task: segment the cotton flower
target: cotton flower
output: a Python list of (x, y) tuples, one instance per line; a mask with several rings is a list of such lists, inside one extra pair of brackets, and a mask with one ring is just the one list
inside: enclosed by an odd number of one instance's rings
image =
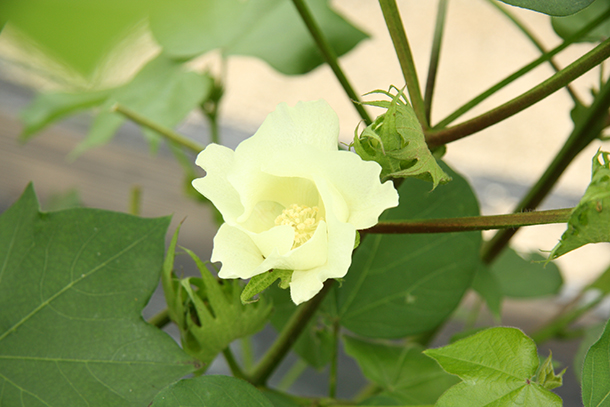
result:
[(327, 279), (344, 277), (349, 268), (357, 230), (368, 228), (376, 224), (382, 211), (398, 205), (398, 195), (391, 182), (381, 183), (379, 179), (381, 168), (376, 162), (364, 161), (356, 154), (338, 150), (339, 125), (337, 115), (324, 100), (309, 102), (299, 102), (294, 108), (282, 103), (269, 115), (255, 134), (241, 143), (235, 150), (212, 143), (196, 157), (196, 164), (206, 170), (206, 177), (193, 180), (193, 186), (213, 203), (223, 216), (224, 222), (215, 236), (211, 261), (223, 263), (218, 277), (248, 279), (273, 269), (294, 270), (290, 284), (291, 297), (296, 305), (308, 300), (320, 291)]

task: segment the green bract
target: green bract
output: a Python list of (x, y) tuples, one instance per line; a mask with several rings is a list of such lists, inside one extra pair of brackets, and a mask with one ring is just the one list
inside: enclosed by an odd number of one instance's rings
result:
[(324, 100), (310, 102), (300, 102), (293, 108), (281, 103), (266, 119), (255, 135), (241, 143), (234, 151), (213, 143), (198, 155), (196, 163), (208, 172), (206, 176), (193, 181), (193, 186), (213, 203), (223, 216), (224, 222), (214, 239), (214, 247), (211, 260), (222, 262), (220, 278), (251, 278), (273, 269), (294, 270), (290, 282), (291, 298), (297, 304), (308, 300), (321, 290), (324, 280), (344, 277), (350, 265), (357, 230), (371, 227), (377, 223), (379, 215), (386, 209), (398, 205), (398, 195), (391, 182), (381, 184), (379, 177), (381, 169), (378, 164), (364, 161), (353, 153), (338, 150), (338, 117)]
[(384, 108), (387, 112), (377, 117), (375, 121), (364, 129), (360, 136), (355, 135), (353, 145), (356, 152), (365, 160), (378, 162), (382, 166), (381, 179), (413, 177), (433, 182), (433, 189), (439, 184), (448, 182), (452, 179), (440, 168), (435, 159), (427, 147), (422, 129), (412, 108), (400, 90), (394, 95), (388, 92), (378, 90), (370, 93), (380, 93), (386, 95), (392, 99), (391, 101), (379, 101), (367, 102), (363, 104)]
[(551, 252), (548, 259), (551, 260), (582, 246), (591, 243), (606, 242), (610, 241), (610, 194), (610, 154), (599, 150), (592, 160), (592, 177), (591, 182), (581, 200), (570, 216), (567, 229), (562, 236), (560, 241)]

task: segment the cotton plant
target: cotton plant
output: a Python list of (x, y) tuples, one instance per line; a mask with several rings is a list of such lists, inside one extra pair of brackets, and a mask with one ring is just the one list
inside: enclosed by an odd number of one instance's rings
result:
[[(592, 158), (590, 185), (576, 207), (535, 210), (576, 155), (595, 140), (605, 140), (610, 106), (610, 83), (600, 64), (610, 56), (608, 1), (487, 1), (519, 27), (543, 55), (435, 123), (430, 119), (448, 1), (439, 0), (427, 82), (423, 93), (396, 0), (378, 1), (404, 77), (357, 93), (337, 60), (368, 36), (319, 0), (221, 0), (161, 2), (111, 1), (77, 5), (63, 0), (0, 3), (0, 26), (11, 40), (27, 39), (27, 50), (39, 43), (35, 64), (46, 58), (69, 68), (69, 90), (42, 93), (22, 112), (24, 142), (50, 123), (83, 109), (96, 108), (90, 131), (70, 157), (109, 141), (127, 119), (139, 124), (153, 152), (165, 141), (183, 168), (185, 194), (202, 205), (218, 224), (210, 258), (201, 259), (180, 240), (180, 226), (170, 229), (170, 217), (146, 218), (138, 216), (138, 191), (134, 189), (131, 214), (74, 207), (73, 196), (58, 211), (42, 212), (32, 185), (0, 217), (0, 406), (225, 406), (229, 407), (450, 406), (561, 406), (571, 395), (562, 392), (564, 380), (580, 380), (584, 407), (607, 405), (610, 392), (610, 331), (605, 321), (580, 329), (571, 326), (610, 295), (610, 268), (598, 276), (554, 317), (532, 332), (502, 325), (502, 301), (557, 296), (564, 282), (554, 259), (585, 245), (610, 241), (610, 155), (602, 146)], [(461, 174), (442, 160), (451, 143), (493, 126), (565, 87), (574, 101), (571, 117), (574, 129), (546, 171), (511, 213), (481, 217), (476, 193)], [(339, 143), (339, 117), (324, 98), (278, 105), (251, 135), (233, 150), (223, 145), (218, 113), (223, 103), (226, 75), (193, 69), (199, 57), (213, 50), (223, 62), (233, 54), (257, 57), (285, 75), (301, 75), (326, 62), (362, 120), (341, 134), (355, 133), (350, 144)], [(539, 85), (477, 116), (452, 124), (485, 99), (539, 65), (550, 62), (556, 72)], [(119, 84), (103, 76), (116, 69), (119, 54), (142, 44), (116, 35), (143, 30), (158, 52), (130, 79)], [(507, 245), (518, 228), (549, 223), (568, 223), (556, 247), (537, 253), (517, 253)], [(508, 5), (546, 14), (562, 43), (548, 52)], [(172, 129), (195, 108), (209, 121), (210, 144), (204, 145)], [(313, 396), (290, 391), (307, 366), (328, 374), (328, 390)], [(339, 357), (342, 352), (356, 362), (366, 387), (350, 394)], [(566, 67), (559, 69), (551, 59), (568, 46), (583, 40), (595, 45)], [(581, 337), (581, 349), (573, 359), (548, 349), (547, 340)], [(166, 309), (145, 322), (140, 315), (161, 280)], [(596, 67), (600, 82), (587, 91), (593, 101), (584, 103), (576, 78)], [(192, 263), (198, 274), (185, 273), (175, 262), (179, 254)], [(277, 332), (271, 343), (258, 333), (270, 324)], [(285, 374), (278, 368), (292, 351), (296, 360)], [(224, 360), (230, 375), (215, 375), (218, 360)], [(161, 329), (168, 325), (180, 337), (175, 341)], [(491, 239), (484, 240), (480, 230), (497, 230)], [(108, 59), (103, 54), (114, 44), (119, 46)], [(483, 305), (492, 317), (478, 314)], [(462, 301), (468, 292), (474, 303)]]

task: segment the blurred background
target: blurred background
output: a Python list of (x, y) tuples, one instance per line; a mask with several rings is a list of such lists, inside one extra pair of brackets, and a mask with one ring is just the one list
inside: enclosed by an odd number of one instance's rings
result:
[[(33, 182), (44, 209), (79, 201), (86, 206), (127, 212), (132, 188), (141, 187), (141, 214), (148, 217), (174, 215), (171, 230), (184, 218), (179, 244), (194, 250), (202, 259), (208, 259), (216, 227), (210, 209), (185, 196), (185, 172), (164, 143), (155, 152), (136, 124), (127, 122), (118, 128), (117, 136), (107, 143), (72, 154), (88, 133), (99, 109), (87, 110), (48, 126), (25, 142), (19, 140), (24, 128), (19, 116), (33, 102), (37, 93), (52, 91), (102, 90), (125, 83), (161, 51), (135, 1), (135, 9), (109, 15), (121, 37), (82, 37), (83, 42), (114, 50), (100, 59), (76, 48), (48, 52), (47, 45), (28, 40), (25, 31), (51, 42), (67, 34), (60, 22), (52, 32), (40, 33), (36, 18), (6, 24), (0, 37), (0, 211), (7, 209), (18, 197), (29, 182)], [(571, 131), (571, 100), (565, 91), (559, 91), (526, 111), (486, 130), (449, 145), (444, 159), (471, 182), (479, 197), (483, 214), (509, 213), (518, 200), (540, 176)], [(253, 133), (280, 101), (292, 105), (301, 100), (326, 99), (339, 115), (342, 141), (349, 144), (360, 119), (329, 68), (324, 64), (301, 76), (281, 73), (259, 58), (234, 54), (225, 59), (218, 50), (213, 50), (189, 62), (187, 68), (221, 78), (224, 91), (219, 110), (220, 141), (231, 148)], [(432, 114), (433, 124), (494, 83), (538, 57), (539, 52), (508, 19), (486, 0), (451, 0), (449, 5)], [(333, 0), (330, 7), (369, 36), (339, 60), (358, 95), (393, 84), (400, 88), (405, 84), (379, 7), (373, 0)], [(527, 331), (549, 316), (610, 264), (610, 250), (607, 244), (588, 245), (557, 260), (566, 282), (561, 297), (550, 300), (505, 302), (503, 324), (520, 326)], [(421, 84), (425, 80), (438, 1), (403, 0), (398, 2), (417, 66)], [(576, 159), (543, 205), (544, 209), (576, 206), (590, 180), (590, 160), (602, 143), (594, 142)], [(511, 243), (520, 252), (538, 252), (552, 249), (565, 229), (563, 224), (522, 228)], [(472, 110), (462, 119), (473, 117), (531, 88), (554, 73), (548, 65), (543, 65)], [(550, 49), (562, 41), (553, 31), (548, 16), (521, 9), (510, 8)], [(175, 129), (205, 145), (211, 140), (209, 123), (200, 111), (192, 111)], [(599, 83), (598, 73), (589, 73), (574, 83), (580, 98), (590, 100), (590, 89)], [(577, 43), (555, 59), (562, 68), (590, 49), (591, 45)], [(565, 387), (557, 390), (568, 406), (579, 402), (578, 387), (573, 377)], [(576, 343), (551, 344), (559, 358), (575, 352)], [(145, 315), (150, 316), (164, 306), (158, 294)], [(346, 361), (339, 368), (355, 372), (353, 385), (363, 382), (356, 369)], [(310, 381), (324, 383), (324, 376), (308, 372)], [(7, 0), (0, 10), (9, 13), (16, 2)], [(78, 20), (82, 10), (71, 10), (67, 18)], [(316, 393), (316, 388), (301, 382), (302, 391)], [(80, 69), (66, 69), (66, 57)], [(223, 372), (222, 362), (212, 368)], [(482, 317), (493, 324), (490, 314)], [(604, 316), (604, 307), (596, 315)]]

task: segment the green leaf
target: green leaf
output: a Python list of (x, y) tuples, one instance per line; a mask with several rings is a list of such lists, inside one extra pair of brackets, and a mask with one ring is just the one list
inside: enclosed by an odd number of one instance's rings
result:
[(146, 0), (112, 0), (98, 1), (58, 0), (3, 0), (0, 4), (0, 15), (8, 20), (10, 25), (28, 38), (28, 46), (35, 45), (58, 65), (67, 67), (66, 71), (72, 76), (76, 73), (84, 77), (90, 78), (99, 73), (100, 66), (111, 61), (108, 57), (113, 49), (123, 41), (146, 16)]
[(512, 249), (508, 249), (503, 252), (494, 263), (491, 268), (492, 273), (499, 285), (502, 294), (507, 297), (518, 298), (534, 298), (544, 296), (557, 294), (560, 290), (563, 284), (563, 279), (558, 268), (554, 263), (544, 264), (544, 257), (536, 253), (529, 253), (523, 258)]
[[(165, 55), (161, 54), (146, 65), (139, 72), (129, 83), (113, 90), (103, 105), (102, 110), (95, 119), (85, 140), (79, 144), (72, 153), (74, 157), (91, 148), (105, 144), (113, 137), (116, 131), (127, 119), (120, 114), (112, 111), (112, 107), (118, 102), (152, 121), (167, 127), (173, 127), (182, 121), (188, 113), (204, 101), (209, 95), (214, 84), (211, 76), (185, 71), (183, 62), (170, 59)], [(154, 131), (144, 128), (144, 133), (151, 143), (154, 150), (162, 139)]]
[(227, 376), (211, 375), (182, 380), (163, 389), (154, 399), (150, 406), (153, 407), (194, 407), (192, 406), (211, 407), (217, 406), (228, 407), (274, 407), (263, 394), (252, 385), (242, 380)]
[(491, 328), (442, 348), (425, 350), (425, 354), (433, 358), (449, 373), (459, 376), (463, 381), (451, 388), (443, 394), (435, 405), (436, 407), (457, 406), (481, 407), (486, 406), (505, 407), (514, 406), (562, 406), (561, 398), (533, 381), (539, 362), (535, 343), (517, 328)]
[(580, 202), (571, 214), (566, 232), (562, 235), (561, 240), (550, 253), (548, 260), (552, 260), (564, 254), (589, 243), (610, 242), (610, 195), (610, 169), (609, 152), (598, 151), (592, 160), (592, 180)]
[(274, 407), (311, 407), (311, 400), (307, 399), (299, 399), (280, 392), (276, 391), (272, 389), (265, 388), (260, 390), (265, 397), (269, 400)]
[[(571, 37), (586, 26), (605, 13), (610, 6), (610, 1), (606, 0), (598, 0), (593, 2), (590, 6), (573, 15), (566, 17), (553, 17), (551, 20), (553, 29), (559, 36), (565, 40)], [(601, 42), (610, 36), (610, 20), (606, 20), (600, 24), (594, 29), (577, 41), (579, 42)]]
[(272, 270), (252, 277), (243, 290), (240, 297), (242, 304), (252, 303), (258, 301), (258, 299), (252, 301), (251, 298), (265, 290), (270, 286), (278, 279), (280, 279), (279, 287), (283, 289), (287, 289), (291, 280), (293, 272), (292, 270)]
[[(339, 315), (341, 324), (358, 335), (372, 337), (394, 338), (417, 334), (434, 328), (448, 317), (458, 304), (464, 293), (470, 286), (480, 262), (481, 233), (477, 232), (459, 233), (407, 235), (370, 235), (364, 239), (354, 256), (352, 264), (341, 287), (337, 289)], [(463, 178), (441, 163), (443, 169), (453, 177), (454, 181), (430, 192), (428, 184), (414, 179), (406, 179), (399, 189), (401, 198), (399, 207), (386, 211), (380, 220), (425, 219), (479, 215), (478, 203), (471, 188)]]
[(607, 323), (602, 335), (597, 342), (594, 343), (588, 351), (586, 355), (582, 372), (582, 398), (585, 407), (606, 407), (610, 405), (610, 324)]
[[(333, 350), (333, 338), (331, 324), (331, 317), (328, 304), (332, 301), (332, 293), (330, 293), (314, 317), (312, 317), (304, 331), (299, 337), (292, 349), (297, 354), (312, 367), (319, 370), (326, 366), (330, 361)], [(264, 296), (270, 298), (273, 303), (273, 313), (271, 316), (271, 323), (279, 332), (290, 318), (293, 313), (298, 309), (291, 300), (289, 292), (276, 286), (272, 286), (265, 292)]]
[(240, 299), (241, 286), (238, 280), (216, 280), (197, 256), (188, 249), (184, 249), (195, 262), (201, 274), (201, 278), (189, 277), (177, 280), (173, 272), (173, 267), (178, 230), (177, 229), (168, 249), (163, 269), (162, 280), (170, 317), (177, 325), (180, 331), (182, 344), (185, 351), (194, 356), (204, 364), (203, 370), (207, 369), (210, 362), (234, 340), (254, 333), (263, 328), (272, 310), (271, 304), (263, 299), (255, 304), (243, 305)]
[(491, 273), (488, 265), (481, 264), (476, 274), (471, 287), (484, 299), (489, 309), (498, 322), (501, 318), (501, 310), (503, 295), (500, 285), (495, 276)]
[(599, 323), (594, 325), (586, 327), (584, 330), (584, 336), (579, 344), (578, 349), (573, 359), (572, 365), (574, 366), (572, 370), (576, 376), (577, 381), (582, 382), (582, 372), (586, 355), (591, 346), (598, 341), (604, 331), (605, 323)]
[(602, 274), (598, 276), (598, 278), (591, 283), (588, 288), (593, 289), (597, 289), (601, 291), (605, 295), (610, 294), (610, 267), (608, 267)]
[[(207, 1), (177, 0), (170, 3), (157, 0), (151, 16), (151, 28), (158, 42), (164, 47), (164, 51), (175, 57), (188, 58), (219, 48), (227, 55), (240, 55), (253, 56), (261, 59), (283, 74), (303, 74), (310, 71), (324, 62), (324, 61), (292, 2), (284, 0), (211, 0)], [(339, 57), (346, 53), (367, 36), (329, 8), (326, 0), (308, 0), (307, 3), (322, 31)]]
[(553, 16), (564, 16), (573, 14), (589, 6), (595, 0), (555, 0), (551, 1), (547, 0), (500, 0), (504, 3), (536, 11)]
[(381, 115), (370, 125), (366, 127), (360, 136), (355, 135), (353, 143), (356, 152), (365, 160), (378, 162), (382, 166), (381, 178), (385, 179), (389, 177), (398, 178), (419, 178), (433, 183), (433, 190), (440, 183), (445, 183), (452, 180), (440, 167), (427, 146), (422, 128), (413, 110), (401, 90), (394, 94), (379, 90), (370, 93), (380, 93), (390, 97), (391, 101), (377, 101), (365, 102), (364, 104), (383, 108), (388, 110)]
[(164, 249), (164, 238), (169, 222), (169, 218), (145, 219), (124, 214), (92, 209), (72, 209), (50, 213), (40, 213), (33, 188), (29, 186), (19, 200), (0, 217), (0, 330), (0, 404), (4, 406), (142, 406), (149, 402), (159, 389), (194, 370), (198, 364), (184, 353), (168, 335), (143, 321), (141, 312), (158, 284)]
[(102, 104), (109, 96), (111, 90), (103, 90), (102, 91), (75, 93), (51, 92), (37, 95), (33, 102), (20, 112), (21, 119), (24, 128), (20, 136), (20, 140), (27, 141), (39, 131), (48, 125), (64, 118), (81, 110), (87, 109)]
[(349, 336), (342, 336), (346, 353), (356, 359), (365, 377), (382, 388), (388, 396), (408, 405), (433, 404), (445, 390), (459, 382), (457, 378), (444, 372), (434, 361), (422, 354), (423, 348), (416, 345), (385, 345), (363, 341)]

